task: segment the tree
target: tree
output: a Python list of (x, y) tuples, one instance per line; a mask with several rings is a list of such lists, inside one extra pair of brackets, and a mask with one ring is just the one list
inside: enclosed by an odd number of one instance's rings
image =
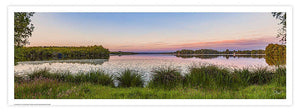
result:
[(285, 65), (286, 63), (286, 46), (284, 45), (274, 44), (270, 44), (265, 48), (266, 60), (267, 64), (272, 65)]
[(278, 31), (277, 38), (281, 38), (280, 42), (281, 41), (284, 45), (286, 42), (286, 12), (272, 12), (273, 17), (280, 20), (280, 21), (279, 25), (283, 25), (282, 26)]
[(14, 42), (15, 46), (21, 46), (25, 45), (29, 43), (28, 40), (29, 37), (32, 36), (32, 33), (34, 29), (33, 23), (32, 25), (30, 17), (33, 16), (34, 12), (15, 12), (14, 15)]
[(226, 49), (225, 54), (229, 54), (230, 53), (229, 49)]

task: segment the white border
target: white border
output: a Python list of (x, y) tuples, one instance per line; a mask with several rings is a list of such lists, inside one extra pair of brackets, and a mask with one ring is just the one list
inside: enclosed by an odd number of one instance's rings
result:
[[(144, 5), (146, 6), (9, 6), (8, 9), (8, 105), (23, 104), (39, 104), (62, 105), (292, 105), (292, 52), (292, 13), (292, 7), (288, 6), (195, 6), (150, 6)], [(14, 99), (14, 57), (14, 27), (14, 12), (287, 12), (287, 86), (286, 99), (223, 99), (125, 99), (127, 100), (121, 99)]]

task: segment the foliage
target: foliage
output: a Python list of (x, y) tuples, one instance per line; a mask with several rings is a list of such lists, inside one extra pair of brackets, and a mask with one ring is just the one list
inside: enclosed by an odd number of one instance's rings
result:
[(80, 59), (85, 58), (92, 59), (101, 58), (105, 58), (105, 59), (109, 58), (109, 50), (100, 45), (101, 46), (93, 45), (95, 46), (77, 47), (15, 47), (15, 61), (31, 61), (42, 60), (61, 59)]
[(195, 50), (195, 52), (193, 53), (198, 54), (218, 54), (220, 53), (216, 50), (208, 49), (201, 49), (199, 50)]
[(176, 51), (177, 54), (194, 54), (194, 51), (192, 50), (182, 49), (184, 50)]
[(273, 17), (280, 20), (280, 21), (279, 25), (283, 25), (282, 26), (278, 31), (277, 38), (281, 38), (281, 40), (280, 41), (285, 44), (286, 42), (286, 12), (272, 12)]
[[(125, 98), (132, 99), (130, 98), (139, 99), (175, 99), (173, 98), (180, 99), (182, 98), (187, 99), (214, 99), (219, 98), (226, 99), (228, 98), (233, 99), (286, 99), (286, 69), (284, 66), (275, 68), (277, 70), (268, 70), (265, 68), (257, 68), (253, 70), (245, 69), (235, 69), (233, 72), (228, 69), (212, 65), (206, 66), (194, 66), (190, 68), (190, 73), (183, 76), (175, 69), (170, 67), (166, 68), (162, 67), (154, 70), (152, 79), (148, 84), (148, 86), (134, 86), (138, 83), (132, 83), (132, 80), (141, 80), (141, 78), (137, 78), (131, 70), (125, 70), (122, 74), (119, 79), (124, 80), (121, 82), (131, 82), (126, 84), (131, 86), (119, 86), (119, 88), (115, 88), (113, 75), (106, 74), (100, 71), (94, 71), (84, 74), (85, 73), (71, 74), (70, 72), (58, 73), (51, 73), (46, 69), (39, 70), (27, 75), (29, 77), (23, 77), (15, 76), (15, 99), (22, 99), (27, 98), (31, 99), (56, 98), (60, 99), (69, 98), (89, 98), (94, 99), (101, 98), (116, 99)], [(124, 83), (118, 85), (124, 85)]]
[(265, 51), (263, 50), (242, 50), (244, 51), (238, 50), (238, 51), (226, 49), (225, 51), (219, 51), (211, 49), (204, 49), (194, 50), (196, 51), (192, 50), (182, 49), (184, 50), (179, 50), (175, 52), (177, 55), (186, 54), (235, 54), (233, 53), (238, 54), (265, 54)]
[(131, 70), (127, 69), (121, 73), (120, 76), (116, 77), (116, 78), (119, 82), (118, 86), (121, 87), (143, 87), (144, 85), (144, 80), (143, 80), (141, 75)]
[(110, 52), (110, 54), (121, 55), (131, 55), (136, 54), (138, 53), (130, 52), (125, 52), (119, 51), (117, 52)]
[(225, 49), (227, 50), (223, 53), (226, 54), (230, 54), (229, 49)]
[(251, 54), (265, 54), (265, 50), (253, 50), (252, 49)]
[(31, 22), (31, 16), (33, 16), (34, 12), (15, 12), (14, 15), (14, 42), (15, 46), (21, 46), (25, 45), (29, 43), (28, 40), (29, 37), (31, 36), (34, 29), (34, 27), (32, 23)]
[(269, 44), (266, 48), (265, 52), (266, 56), (266, 62), (270, 65), (285, 65), (286, 63), (286, 47), (285, 45), (273, 44)]

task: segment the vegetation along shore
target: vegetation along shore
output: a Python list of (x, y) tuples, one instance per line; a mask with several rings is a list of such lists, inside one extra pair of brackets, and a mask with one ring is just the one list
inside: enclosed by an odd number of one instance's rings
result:
[(40, 70), (27, 74), (26, 77), (15, 76), (14, 90), (16, 99), (70, 99), (82, 99), (86, 98), (93, 99), (168, 99), (286, 99), (286, 67), (278, 67), (274, 70), (268, 70), (265, 68), (258, 68), (253, 70), (245, 69), (237, 69), (233, 71), (213, 65), (202, 66), (197, 66), (191, 67), (188, 74), (181, 74), (177, 69), (169, 67), (163, 67), (153, 70), (151, 79), (148, 83), (143, 79), (143, 75), (128, 69), (122, 72), (117, 77), (100, 71), (92, 71), (88, 73), (84, 73), (72, 74), (68, 72), (62, 73), (57, 72), (55, 73), (51, 73), (46, 69)]

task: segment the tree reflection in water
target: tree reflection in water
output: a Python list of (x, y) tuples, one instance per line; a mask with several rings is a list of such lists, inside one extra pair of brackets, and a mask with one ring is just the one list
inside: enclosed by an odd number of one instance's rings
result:
[(203, 59), (211, 59), (221, 57), (228, 59), (233, 58), (257, 58), (262, 59), (260, 58), (265, 58), (265, 55), (190, 55), (184, 54), (186, 55), (176, 55), (176, 57), (185, 58), (194, 58), (192, 57)]

